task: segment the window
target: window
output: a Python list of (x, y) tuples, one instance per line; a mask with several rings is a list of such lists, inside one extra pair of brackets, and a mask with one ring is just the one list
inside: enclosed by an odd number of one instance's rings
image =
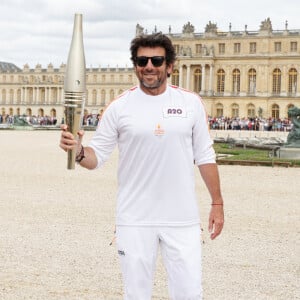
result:
[(295, 94), (297, 91), (297, 70), (294, 68), (293, 68), (289, 70), (288, 88), (288, 92), (291, 94)]
[(238, 104), (233, 104), (231, 108), (231, 113), (233, 118), (239, 117), (239, 108)]
[(234, 43), (234, 53), (237, 54), (235, 53), (240, 53), (241, 49), (241, 44), (239, 43)]
[(290, 51), (293, 52), (297, 52), (297, 42), (291, 42), (290, 45)]
[(254, 69), (250, 69), (248, 73), (248, 92), (251, 94), (255, 94), (256, 92), (256, 70)]
[(234, 94), (238, 94), (240, 91), (240, 70), (238, 69), (234, 69), (232, 75), (233, 76), (232, 79), (233, 87), (232, 85), (232, 90)]
[(253, 104), (249, 104), (247, 108), (247, 113), (249, 118), (254, 118), (256, 116), (255, 111), (255, 106)]
[(201, 69), (197, 68), (194, 73), (194, 92), (199, 93), (201, 91), (202, 75)]
[(176, 69), (175, 69), (172, 74), (172, 80), (171, 78), (172, 85), (179, 86), (179, 71)]
[(195, 51), (196, 49), (196, 54), (201, 54), (202, 52), (202, 44), (196, 44), (196, 48)]
[(225, 54), (225, 43), (219, 43), (219, 54)]
[(173, 46), (175, 50), (176, 54), (179, 54), (179, 45), (178, 44), (174, 44)]
[(216, 106), (216, 116), (219, 118), (223, 116), (224, 115), (223, 110), (223, 105), (220, 103), (219, 102)]
[(274, 45), (274, 51), (277, 52), (281, 52), (281, 42), (275, 42)]
[(272, 107), (272, 118), (279, 119), (279, 106), (277, 104), (273, 104)]
[(273, 85), (272, 90), (274, 94), (279, 94), (281, 90), (281, 70), (279, 69), (275, 69), (273, 72)]
[(249, 48), (250, 53), (253, 53), (251, 54), (256, 53), (256, 42), (251, 42), (250, 45), (250, 50)]
[(217, 92), (220, 93), (224, 93), (225, 87), (225, 71), (223, 69), (219, 69), (221, 70), (218, 70), (217, 75)]

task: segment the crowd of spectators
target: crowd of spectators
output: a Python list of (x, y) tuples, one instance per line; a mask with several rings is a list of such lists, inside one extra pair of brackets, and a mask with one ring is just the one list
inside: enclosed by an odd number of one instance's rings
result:
[(257, 117), (253, 118), (241, 118), (235, 117), (236, 118), (221, 117), (217, 118), (215, 117), (210, 117), (208, 118), (210, 129), (227, 130), (244, 130), (267, 131), (290, 131), (292, 127), (291, 119), (286, 118), (282, 119), (270, 118), (272, 117), (266, 119)]
[[(287, 118), (282, 119), (268, 118), (267, 119), (258, 117), (252, 118), (244, 118), (212, 117), (208, 118), (210, 129), (221, 130), (244, 130), (267, 131), (291, 131), (292, 126), (291, 120)], [(18, 116), (18, 118), (24, 120), (27, 124), (32, 125), (45, 126), (54, 125), (52, 126), (58, 125), (57, 118), (49, 116), (24, 116)], [(101, 114), (90, 114), (84, 116), (83, 121), (83, 126), (97, 126), (101, 118)], [(8, 115), (0, 115), (0, 124), (4, 124), (13, 125), (16, 121), (16, 116)], [(62, 119), (60, 123), (64, 123), (64, 119)]]
[(6, 115), (0, 115), (0, 124), (4, 124), (13, 125), (18, 121), (16, 120), (22, 120), (29, 125), (37, 125), (41, 126), (50, 125), (54, 125), (54, 127), (57, 123), (57, 119), (56, 117), (46, 116), (28, 116), (24, 115), (20, 116)]

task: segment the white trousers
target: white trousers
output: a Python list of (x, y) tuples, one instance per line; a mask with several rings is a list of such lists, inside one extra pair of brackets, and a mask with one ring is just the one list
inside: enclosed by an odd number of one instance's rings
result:
[(124, 299), (129, 300), (151, 300), (153, 281), (158, 250), (160, 247), (163, 260), (168, 276), (168, 285), (170, 298), (173, 300), (197, 300), (202, 299), (201, 268), (201, 234), (200, 225), (195, 225), (191, 226), (170, 227), (166, 226), (117, 226), (116, 231), (116, 239), (119, 257), (120, 257), (124, 288)]

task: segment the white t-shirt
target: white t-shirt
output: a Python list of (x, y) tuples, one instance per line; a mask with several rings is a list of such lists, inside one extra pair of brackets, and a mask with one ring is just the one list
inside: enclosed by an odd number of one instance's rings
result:
[(209, 134), (206, 113), (201, 99), (198, 95), (174, 86), (168, 86), (163, 94), (156, 96), (151, 96), (144, 93), (138, 86), (127, 91), (111, 103), (105, 111), (96, 132), (89, 145), (95, 151), (98, 161), (98, 168), (106, 161), (117, 144), (119, 149), (118, 188), (116, 220), (116, 225), (131, 225), (146, 226), (150, 225), (181, 226), (199, 223), (199, 215), (195, 192), (194, 164), (199, 165), (209, 163), (215, 163), (215, 153), (212, 146), (212, 141)]

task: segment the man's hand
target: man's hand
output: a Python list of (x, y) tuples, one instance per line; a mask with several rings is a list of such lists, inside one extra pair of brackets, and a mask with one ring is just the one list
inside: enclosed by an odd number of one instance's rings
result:
[(64, 124), (60, 126), (62, 131), (61, 134), (60, 142), (59, 146), (65, 151), (76, 149), (78, 150), (76, 151), (80, 151), (81, 147), (81, 143), (83, 135), (84, 135), (84, 131), (82, 131), (82, 130), (78, 132), (78, 138), (73, 135), (72, 133), (67, 131), (67, 125)]
[(211, 234), (210, 236), (212, 240), (216, 238), (221, 232), (223, 228), (224, 222), (224, 214), (223, 205), (212, 205), (212, 206), (209, 217), (209, 224), (208, 229)]

